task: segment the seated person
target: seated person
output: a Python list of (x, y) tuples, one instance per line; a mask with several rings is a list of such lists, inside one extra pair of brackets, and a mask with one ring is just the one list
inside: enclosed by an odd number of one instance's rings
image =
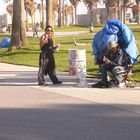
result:
[(111, 83), (108, 81), (107, 76), (107, 72), (110, 71), (117, 82), (116, 84), (119, 86), (120, 85), (121, 85), (124, 79), (123, 74), (122, 76), (121, 71), (123, 71), (128, 68), (128, 63), (129, 65), (130, 61), (127, 55), (123, 50), (118, 44), (117, 42), (111, 41), (110, 41), (107, 48), (103, 54), (103, 55), (98, 58), (98, 59), (100, 62), (101, 81), (100, 81), (97, 83), (92, 85), (92, 87), (104, 88), (108, 88), (111, 87)]

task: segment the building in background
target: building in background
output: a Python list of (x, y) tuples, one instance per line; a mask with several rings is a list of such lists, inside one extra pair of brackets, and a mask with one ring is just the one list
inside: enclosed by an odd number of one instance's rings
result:
[[(99, 1), (101, 2), (97, 4), (97, 8), (94, 8), (92, 12), (93, 12), (93, 17), (92, 17), (94, 26), (95, 25), (98, 24), (104, 24), (106, 22), (107, 18), (107, 8), (106, 10), (105, 5), (102, 0)], [(91, 12), (86, 6), (83, 2), (81, 3), (79, 3), (77, 7), (77, 11), (78, 25), (90, 25), (91, 21)], [(130, 8), (126, 8), (126, 10), (125, 17), (127, 23), (131, 17), (132, 18), (135, 14), (136, 16), (137, 10), (137, 6), (135, 2), (134, 5)], [(8, 14), (2, 14), (4, 15), (0, 15), (0, 26), (10, 25), (12, 22), (11, 16)], [(41, 14), (37, 9), (34, 16), (33, 15), (34, 23), (40, 23), (41, 21)], [(114, 11), (111, 7), (109, 13), (109, 18), (116, 18), (116, 16)], [(57, 22), (58, 20), (58, 14), (56, 10), (54, 13), (54, 25), (58, 26)], [(70, 25), (72, 25), (72, 15), (69, 14), (67, 18), (68, 19), (67, 26)], [(32, 23), (32, 20), (30, 16), (28, 14), (28, 22), (29, 24)], [(46, 12), (44, 12), (44, 17), (47, 17), (46, 16)], [(46, 22), (45, 20), (44, 22)]]
[[(102, 2), (101, 2), (97, 4), (97, 7), (92, 10), (93, 17), (91, 17), (91, 12), (89, 9), (88, 12), (86, 14), (82, 14), (78, 15), (78, 25), (86, 25), (90, 26), (91, 24), (91, 18), (94, 25), (100, 24), (104, 24), (108, 18), (107, 11), (107, 10), (104, 3)], [(128, 23), (129, 23), (130, 19), (134, 16), (135, 16), (135, 13), (137, 13), (136, 10), (137, 5), (136, 5), (135, 1), (132, 0), (131, 3), (133, 3), (130, 7), (126, 7), (125, 10), (125, 22)], [(109, 8), (109, 19), (115, 18), (115, 19), (119, 17), (116, 17), (116, 14), (114, 8)], [(122, 11), (122, 17), (124, 16)]]

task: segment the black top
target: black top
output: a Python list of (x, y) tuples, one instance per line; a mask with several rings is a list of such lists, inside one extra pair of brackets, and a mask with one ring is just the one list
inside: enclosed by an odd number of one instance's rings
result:
[(127, 54), (126, 54), (122, 48), (118, 47), (117, 46), (117, 50), (116, 53), (112, 53), (111, 51), (106, 55), (112, 63), (114, 65), (118, 65), (127, 67), (128, 65), (129, 63), (130, 65), (130, 61)]
[(46, 44), (45, 43), (41, 49), (42, 52), (51, 53), (53, 53), (53, 39), (49, 38), (48, 37), (48, 42)]

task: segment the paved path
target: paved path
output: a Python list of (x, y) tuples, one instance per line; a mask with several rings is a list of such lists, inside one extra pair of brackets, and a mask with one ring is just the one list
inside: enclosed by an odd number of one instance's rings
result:
[[(54, 32), (54, 35), (57, 37), (64, 37), (73, 36), (77, 36), (84, 35), (88, 33), (89, 35), (89, 32), (87, 31), (70, 31), (66, 32)], [(33, 31), (28, 31), (27, 30), (26, 35), (29, 36), (33, 37)], [(38, 36), (35, 35), (35, 37), (39, 37), (45, 32), (38, 32)], [(5, 33), (1, 33), (4, 34), (9, 34), (7, 32)], [(93, 32), (92, 35), (94, 34)]]
[(118, 89), (120, 88), (102, 89), (90, 88), (90, 84), (96, 82), (98, 79), (87, 79), (88, 83), (88, 87), (84, 88), (77, 87), (76, 76), (71, 76), (70, 77), (68, 73), (58, 72), (58, 78), (65, 82), (61, 85), (57, 86), (52, 85), (51, 81), (47, 78), (49, 84), (47, 87), (43, 87), (37, 86), (37, 74), (38, 68), (22, 66), (0, 63), (0, 140), (140, 140), (140, 134), (139, 132), (140, 128), (140, 88), (130, 88)]
[[(83, 35), (89, 32), (87, 31), (69, 31), (67, 32), (54, 32), (54, 35), (57, 37), (61, 37), (72, 36), (76, 36)], [(27, 36), (33, 36), (33, 32), (31, 31), (26, 32), (27, 34)], [(38, 36), (40, 37), (44, 32), (38, 32)]]

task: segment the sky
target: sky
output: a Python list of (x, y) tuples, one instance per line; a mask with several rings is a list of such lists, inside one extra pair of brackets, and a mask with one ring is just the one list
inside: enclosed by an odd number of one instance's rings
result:
[(0, 9), (0, 15), (1, 15), (5, 13), (6, 13), (6, 5), (4, 1), (2, 0), (1, 0)]
[[(77, 14), (86, 14), (87, 13), (87, 9), (83, 3), (79, 3), (78, 7), (77, 8)], [(4, 14), (5, 12), (6, 14), (6, 5), (4, 1), (2, 0), (1, 0), (0, 9), (0, 15)], [(41, 0), (36, 0), (36, 2), (40, 1)], [(68, 1), (68, 3), (69, 3), (69, 2)]]

